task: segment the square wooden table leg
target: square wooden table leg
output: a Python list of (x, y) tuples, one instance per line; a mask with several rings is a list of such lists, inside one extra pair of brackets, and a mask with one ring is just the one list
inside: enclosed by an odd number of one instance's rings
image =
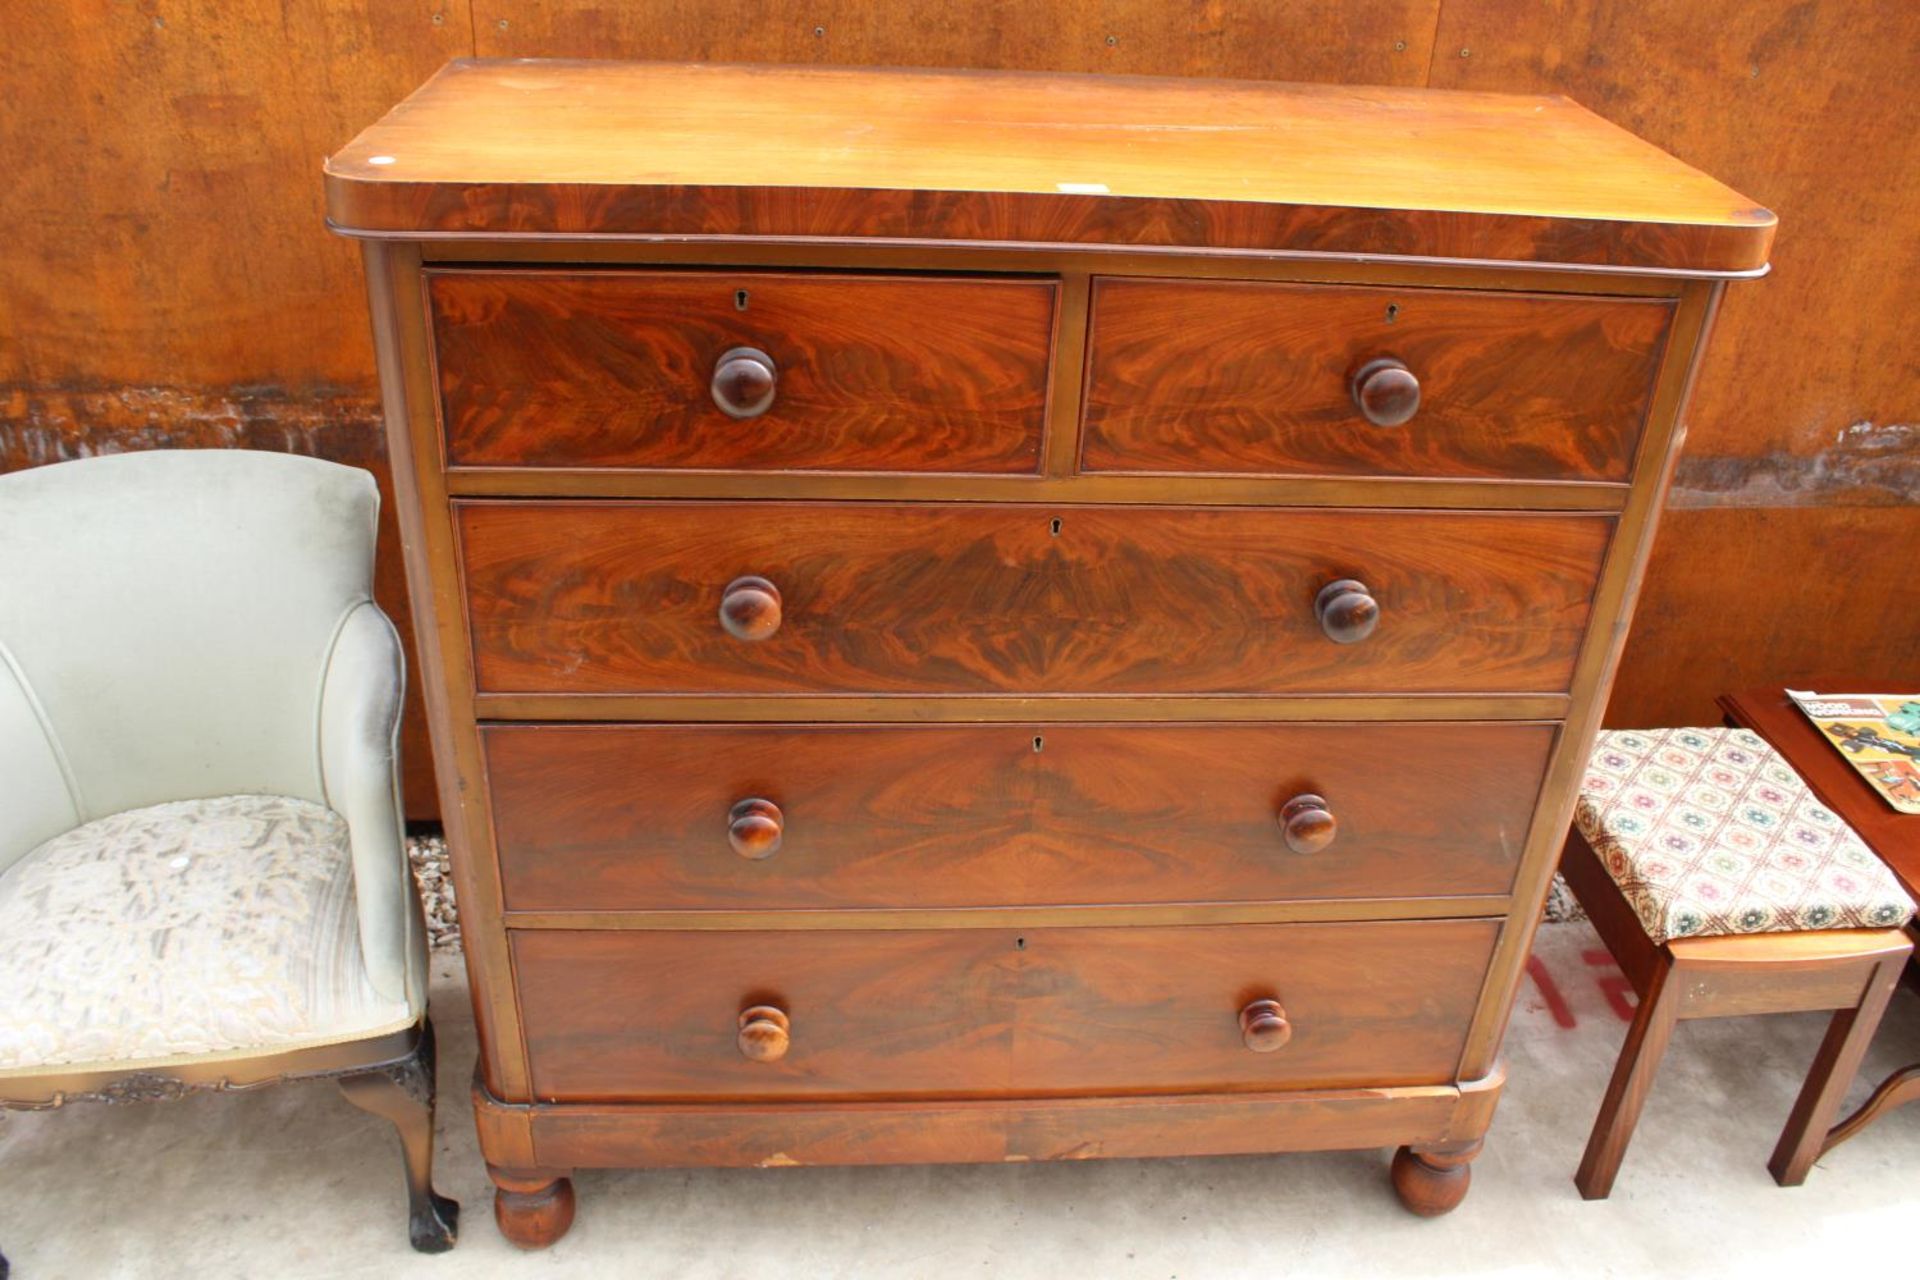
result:
[(1675, 967), (1672, 957), (1663, 949), (1658, 955), (1622, 1049), (1575, 1180), (1582, 1197), (1589, 1200), (1605, 1199), (1610, 1191), (1657, 1070), (1679, 1017), (1683, 993), (1671, 979)]
[(1858, 1006), (1837, 1010), (1769, 1163), (1769, 1170), (1780, 1186), (1801, 1186), (1815, 1161), (1827, 1147), (1827, 1140), (1839, 1108), (1876, 1031), (1908, 958), (1904, 954), (1876, 965)]

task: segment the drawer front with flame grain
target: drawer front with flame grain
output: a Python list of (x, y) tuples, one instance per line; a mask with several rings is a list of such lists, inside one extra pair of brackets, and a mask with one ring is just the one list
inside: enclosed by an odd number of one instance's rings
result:
[(484, 693), (1202, 694), (1559, 692), (1567, 689), (1613, 519), (1606, 515), (1207, 508), (767, 503), (486, 503), (462, 503), (457, 511), (476, 673)]
[(453, 467), (572, 467), (684, 470), (1033, 473), (1040, 458), (1057, 287), (1047, 279), (631, 270), (578, 271), (439, 271), (428, 276), (446, 453)]
[(536, 1097), (559, 1101), (817, 1097), (984, 1097), (1270, 1090), (1436, 1083), (1451, 1079), (1499, 925), (1490, 919), (1385, 923), (813, 932), (515, 931), (512, 942)]
[(1481, 478), (1625, 483), (1646, 416), (1672, 310), (1670, 300), (1267, 283), (1104, 279), (1094, 293), (1082, 463), (1087, 471)]
[(900, 909), (1083, 904), (1238, 902), (1505, 894), (1510, 889), (1554, 733), (1552, 725), (1519, 722), (1244, 725), (487, 725), (481, 730), (506, 902), (510, 911)]

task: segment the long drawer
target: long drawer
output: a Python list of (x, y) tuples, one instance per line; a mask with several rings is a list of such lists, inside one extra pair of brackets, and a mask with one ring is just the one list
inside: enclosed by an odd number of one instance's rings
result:
[(428, 274), (446, 455), (452, 466), (607, 467), (665, 469), (1032, 473), (1039, 466), (1057, 285), (1046, 279), (628, 270), (438, 271)]
[(1560, 692), (1567, 689), (1614, 517), (1598, 514), (929, 504), (462, 502), (456, 509), (477, 684), (482, 692), (602, 693), (1195, 694)]
[(996, 726), (488, 725), (481, 732), (506, 904), (511, 910), (836, 909), (1201, 902), (1503, 894), (1510, 889), (1554, 731), (1544, 723)]
[(1413, 1085), (1452, 1080), (1499, 923), (1490, 919), (1363, 924), (816, 932), (516, 932), (512, 944), (535, 1095), (555, 1101), (813, 1097), (976, 1097)]
[(1623, 482), (1629, 478), (1672, 311), (1669, 300), (1240, 282), (1110, 279), (1098, 281), (1093, 301), (1082, 465), (1089, 471), (1427, 476)]

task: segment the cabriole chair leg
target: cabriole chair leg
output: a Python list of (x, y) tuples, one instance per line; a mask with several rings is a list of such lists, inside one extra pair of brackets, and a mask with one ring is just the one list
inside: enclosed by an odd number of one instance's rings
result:
[(459, 1203), (432, 1190), (433, 1122), (436, 1091), (434, 1031), (429, 1019), (413, 1054), (405, 1060), (375, 1071), (340, 1078), (339, 1086), (348, 1100), (363, 1110), (386, 1119), (396, 1127), (401, 1144), (410, 1203), (409, 1236), (413, 1249), (427, 1254), (451, 1250), (457, 1238)]

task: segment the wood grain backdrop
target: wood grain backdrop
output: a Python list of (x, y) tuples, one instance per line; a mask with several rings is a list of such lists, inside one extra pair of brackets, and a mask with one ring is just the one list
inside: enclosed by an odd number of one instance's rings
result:
[[(1920, 540), (1920, 356), (1904, 295), (1920, 272), (1920, 5), (1813, 0), (900, 0), (537, 0), (74, 0), (58, 5), (9, 4), (8, 56), (0, 65), (0, 149), (9, 169), (0, 209), (0, 470), (134, 447), (225, 446), (295, 450), (385, 470), (357, 252), (322, 228), (320, 160), (450, 57), (479, 53), (1058, 69), (1564, 92), (1776, 209), (1783, 222), (1771, 279), (1732, 291), (1689, 418), (1690, 436), (1609, 717), (1613, 724), (1713, 723), (1716, 691), (1828, 669), (1911, 674), (1920, 639), (1912, 566)], [(416, 696), (408, 736), (410, 812), (430, 817), (434, 801)], [(404, 588), (392, 528), (383, 534), (381, 600), (404, 621)]]

